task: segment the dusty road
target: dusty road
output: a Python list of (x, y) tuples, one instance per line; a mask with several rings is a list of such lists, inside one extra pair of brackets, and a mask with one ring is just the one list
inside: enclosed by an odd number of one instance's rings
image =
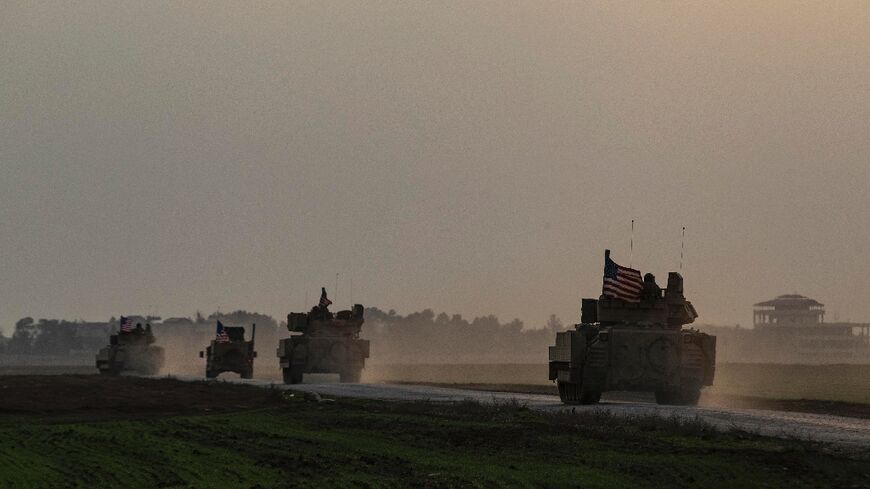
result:
[(870, 451), (870, 420), (829, 415), (747, 409), (671, 406), (661, 406), (651, 403), (605, 402), (592, 406), (565, 406), (554, 396), (503, 392), (489, 392), (414, 385), (378, 384), (339, 384), (335, 383), (287, 385), (261, 380), (244, 380), (229, 377), (227, 381), (249, 383), (265, 387), (274, 386), (278, 388), (303, 392), (315, 392), (323, 396), (348, 397), (388, 400), (446, 402), (470, 400), (486, 403), (510, 402), (517, 401), (532, 409), (545, 411), (566, 410), (593, 410), (598, 409), (622, 416), (656, 415), (666, 417), (675, 416), (687, 418), (698, 418), (722, 429), (736, 429), (769, 436), (800, 439), (826, 443), (853, 450)]

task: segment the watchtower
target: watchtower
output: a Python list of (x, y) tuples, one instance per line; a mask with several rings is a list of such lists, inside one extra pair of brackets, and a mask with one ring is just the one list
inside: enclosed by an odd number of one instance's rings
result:
[(756, 328), (771, 326), (806, 326), (817, 325), (824, 322), (824, 304), (810, 298), (796, 294), (787, 294), (768, 301), (761, 302), (754, 304), (754, 318), (753, 323)]

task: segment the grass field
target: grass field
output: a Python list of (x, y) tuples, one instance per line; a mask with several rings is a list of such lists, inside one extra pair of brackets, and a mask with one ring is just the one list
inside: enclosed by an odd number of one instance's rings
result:
[[(712, 395), (726, 396), (755, 397), (769, 399), (808, 399), (870, 404), (870, 365), (791, 365), (769, 364), (719, 364), (717, 368), (714, 385), (704, 391)], [(547, 364), (513, 364), (491, 365), (406, 365), (370, 366), (366, 374), (371, 380), (432, 383), (553, 385), (547, 378)]]
[[(808, 443), (770, 439), (742, 433), (719, 433), (700, 422), (641, 418), (626, 421), (603, 414), (540, 414), (518, 405), (483, 406), (469, 403), (444, 405), (347, 400), (316, 402), (282, 392), (220, 383), (186, 384), (169, 380), (79, 377), (37, 380), (38, 388), (12, 378), (3, 379), (4, 399), (0, 399), (0, 488), (104, 487), (181, 488), (378, 487), (573, 487), (596, 488), (649, 487), (867, 487), (870, 483), (870, 461), (857, 454), (838, 453)], [(52, 382), (62, 393), (81, 392), (73, 404), (40, 393)]]

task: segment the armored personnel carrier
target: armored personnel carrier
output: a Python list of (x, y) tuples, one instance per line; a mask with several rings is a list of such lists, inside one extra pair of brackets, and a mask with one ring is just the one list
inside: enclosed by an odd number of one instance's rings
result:
[[(610, 390), (639, 391), (653, 391), (658, 404), (696, 405), (698, 401), (702, 387), (712, 385), (715, 371), (716, 337), (682, 326), (692, 323), (698, 314), (683, 294), (683, 278), (679, 273), (670, 272), (666, 290), (659, 289), (652, 274), (647, 274), (640, 283), (639, 272), (618, 266), (609, 259), (609, 250), (605, 255), (605, 291), (599, 299), (582, 299), (581, 321), (573, 330), (557, 333), (556, 344), (549, 349), (549, 379), (557, 382), (560, 398), (564, 404), (593, 404), (599, 401), (602, 392)], [(619, 282), (615, 277), (622, 271), (635, 272), (638, 282)]]
[(231, 372), (238, 373), (242, 379), (251, 379), (253, 375), (253, 362), (257, 355), (254, 345), (256, 330), (256, 324), (252, 324), (251, 341), (245, 341), (245, 328), (238, 326), (225, 326), (218, 320), (216, 335), (204, 352), (199, 352), (200, 358), (206, 358), (206, 378), (215, 378), (223, 372)]
[(287, 323), (288, 330), (292, 333), (302, 333), (280, 340), (277, 352), (283, 373), (283, 381), (288, 384), (300, 383), (304, 373), (339, 373), (341, 382), (359, 382), (365, 359), (369, 357), (369, 341), (359, 339), (360, 328), (364, 322), (362, 305), (356, 304), (353, 309), (340, 311), (333, 315), (327, 308), (329, 302), (321, 298), (321, 305), (313, 307), (310, 313), (289, 313)]
[(116, 334), (110, 336), (110, 345), (101, 349), (96, 356), (96, 366), (101, 374), (116, 375), (126, 371), (134, 372), (146, 375), (154, 375), (161, 369), (164, 363), (164, 349), (154, 345), (155, 339), (149, 324), (143, 329), (140, 323), (134, 328), (125, 331), (124, 325), (124, 318), (122, 318), (122, 329)]

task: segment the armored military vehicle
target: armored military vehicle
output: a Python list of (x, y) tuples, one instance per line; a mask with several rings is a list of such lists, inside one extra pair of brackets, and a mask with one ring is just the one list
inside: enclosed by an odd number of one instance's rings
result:
[(253, 375), (253, 362), (257, 355), (254, 346), (256, 330), (256, 324), (252, 324), (251, 341), (245, 341), (245, 328), (238, 326), (225, 326), (218, 320), (216, 336), (204, 352), (199, 352), (200, 358), (206, 358), (206, 378), (215, 378), (223, 372), (231, 372), (238, 373), (242, 379), (251, 379)]
[(101, 349), (96, 356), (96, 366), (101, 374), (116, 375), (126, 371), (149, 375), (154, 375), (162, 368), (164, 361), (164, 349), (154, 345), (155, 339), (149, 323), (143, 330), (141, 324), (137, 324), (135, 328), (126, 328), (122, 317), (122, 329), (116, 334), (110, 336), (110, 345)]
[(277, 352), (283, 373), (284, 382), (290, 384), (300, 383), (304, 373), (339, 373), (341, 382), (359, 382), (365, 359), (369, 357), (369, 341), (359, 339), (360, 328), (364, 322), (362, 305), (356, 304), (353, 309), (340, 311), (333, 315), (327, 308), (328, 304), (322, 297), (320, 306), (316, 306), (308, 313), (289, 313), (287, 323), (288, 330), (292, 333), (302, 333), (280, 340)]
[[(637, 391), (653, 391), (658, 404), (696, 405), (698, 401), (702, 387), (712, 385), (715, 371), (716, 337), (682, 326), (692, 323), (698, 314), (683, 294), (683, 277), (677, 272), (669, 272), (667, 288), (662, 291), (656, 284), (653, 274), (647, 274), (640, 283), (639, 272), (626, 268), (638, 276), (637, 289), (632, 289), (633, 285), (608, 280), (608, 273), (618, 274), (613, 267), (608, 272), (607, 263), (617, 267), (605, 254), (606, 261), (604, 294), (598, 299), (582, 299), (581, 322), (571, 330), (557, 333), (556, 344), (549, 349), (549, 379), (557, 382), (560, 398), (564, 404), (593, 404), (599, 401), (602, 392), (610, 390)], [(619, 296), (612, 287), (622, 287), (629, 295)]]

